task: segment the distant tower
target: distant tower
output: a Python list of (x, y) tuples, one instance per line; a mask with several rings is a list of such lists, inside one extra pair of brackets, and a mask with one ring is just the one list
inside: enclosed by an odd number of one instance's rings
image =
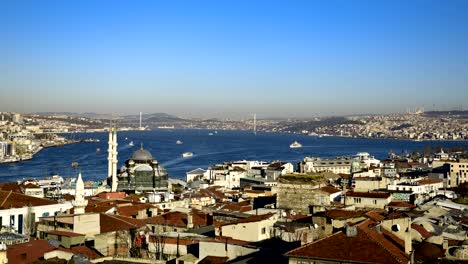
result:
[(142, 112), (140, 112), (139, 125), (139, 129), (142, 130)]
[(108, 152), (108, 177), (111, 181), (111, 191), (116, 193), (117, 189), (117, 162), (118, 164), (117, 156), (118, 152), (117, 151), (117, 129), (114, 127), (110, 127), (109, 130), (109, 138), (108, 145), (109, 143)]
[(74, 207), (74, 214), (84, 214), (85, 212), (85, 208), (88, 202), (89, 201), (85, 200), (84, 193), (84, 185), (81, 174), (80, 172), (76, 181), (75, 194), (75, 198), (72, 204)]
[(112, 176), (112, 162), (113, 156), (112, 158), (113, 148), (113, 135), (112, 126), (109, 127), (109, 132), (108, 149), (108, 178), (111, 178)]
[(256, 136), (256, 112), (254, 115), (254, 133)]

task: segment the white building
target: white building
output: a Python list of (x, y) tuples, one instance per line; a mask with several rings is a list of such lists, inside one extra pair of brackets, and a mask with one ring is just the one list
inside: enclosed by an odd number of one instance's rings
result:
[(255, 215), (233, 222), (224, 224), (216, 228), (215, 232), (217, 236), (221, 236), (230, 237), (234, 239), (253, 242), (256, 242), (271, 238), (273, 235), (273, 227), (278, 218), (277, 214), (273, 213), (270, 213), (262, 215)]
[(48, 216), (52, 216), (60, 212), (64, 212), (72, 207), (71, 203), (69, 202), (60, 203), (46, 199), (29, 196), (14, 192), (0, 191), (0, 226), (6, 226), (14, 229), (21, 234), (30, 234), (34, 227), (34, 223), (38, 222), (40, 217)]

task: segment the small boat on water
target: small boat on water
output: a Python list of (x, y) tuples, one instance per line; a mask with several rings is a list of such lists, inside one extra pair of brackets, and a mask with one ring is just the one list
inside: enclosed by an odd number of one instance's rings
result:
[(183, 144), (183, 142), (179, 140), (178, 141), (177, 139), (176, 144)]
[(302, 144), (298, 143), (300, 142), (294, 141), (291, 145), (290, 143), (290, 148), (302, 148)]
[(210, 132), (208, 135), (213, 136), (211, 135), (215, 135), (214, 134)]
[(128, 137), (125, 137), (125, 140), (128, 140)]
[(191, 157), (193, 156), (193, 153), (191, 152), (186, 152), (182, 154), (183, 159), (184, 158)]
[(97, 147), (96, 152), (100, 152), (101, 150), (102, 149), (98, 148)]
[(133, 141), (130, 141), (128, 145), (130, 146), (134, 146), (134, 145)]

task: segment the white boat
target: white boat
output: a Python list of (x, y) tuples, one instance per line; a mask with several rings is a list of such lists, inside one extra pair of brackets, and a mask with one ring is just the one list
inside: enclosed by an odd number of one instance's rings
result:
[(193, 153), (191, 152), (186, 152), (182, 154), (182, 157), (187, 158), (188, 157), (192, 157), (193, 155)]
[(183, 144), (183, 142), (179, 140), (178, 141), (177, 139), (176, 144)]
[(208, 135), (213, 136), (211, 135), (215, 135), (214, 134), (210, 132)]
[(133, 141), (130, 141), (128, 145), (130, 146), (134, 146), (134, 145)]
[(294, 141), (291, 145), (290, 143), (290, 148), (302, 148), (302, 144), (298, 143), (300, 142)]

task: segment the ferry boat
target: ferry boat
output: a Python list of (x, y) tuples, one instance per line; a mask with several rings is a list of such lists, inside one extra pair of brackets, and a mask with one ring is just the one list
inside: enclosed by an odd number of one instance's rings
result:
[(183, 159), (184, 158), (191, 157), (193, 156), (193, 153), (191, 152), (186, 152), (182, 154)]
[(294, 141), (291, 145), (290, 143), (290, 148), (302, 148), (302, 144), (298, 143), (300, 142)]
[(130, 146), (134, 146), (134, 145), (133, 141), (130, 141), (128, 145)]
[(177, 139), (176, 144), (183, 144), (183, 142), (179, 140), (178, 141)]

